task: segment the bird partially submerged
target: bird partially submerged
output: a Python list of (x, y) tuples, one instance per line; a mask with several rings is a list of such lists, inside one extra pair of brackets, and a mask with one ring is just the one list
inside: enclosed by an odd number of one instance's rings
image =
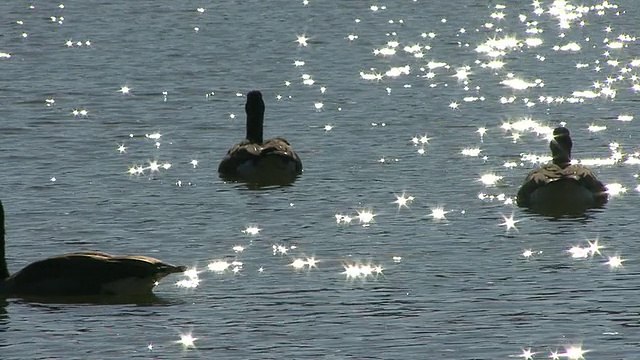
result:
[(525, 207), (542, 214), (555, 216), (570, 215), (581, 215), (588, 209), (601, 207), (608, 202), (608, 194), (603, 183), (599, 181), (593, 172), (585, 166), (571, 163), (572, 142), (569, 130), (564, 127), (558, 127), (553, 130), (553, 138), (550, 142), (550, 148), (553, 159), (552, 163), (544, 165), (531, 171), (527, 176), (517, 195), (517, 206)]
[(247, 116), (246, 123), (246, 138), (231, 147), (219, 165), (218, 171), (221, 178), (225, 180), (244, 182), (259, 185), (286, 185), (294, 182), (301, 173), (303, 169), (301, 160), (293, 150), (289, 142), (280, 136), (264, 141), (263, 136), (263, 129), (265, 106), (261, 92), (253, 90), (249, 92), (246, 97), (245, 111)]
[(41, 298), (56, 297), (65, 298), (150, 295), (158, 281), (170, 274), (184, 272), (186, 267), (172, 265), (151, 257), (136, 255), (112, 255), (107, 253), (94, 251), (83, 251), (58, 255), (34, 262), (12, 275), (9, 273), (5, 257), (5, 221), (4, 208), (0, 200), (1, 233), (0, 238), (0, 296), (9, 297), (37, 297)]

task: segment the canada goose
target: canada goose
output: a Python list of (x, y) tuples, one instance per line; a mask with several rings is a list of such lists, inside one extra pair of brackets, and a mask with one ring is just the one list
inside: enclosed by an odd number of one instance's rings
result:
[(262, 185), (283, 185), (291, 183), (302, 173), (302, 162), (287, 140), (281, 137), (276, 137), (263, 142), (263, 126), (265, 107), (261, 92), (253, 90), (249, 92), (246, 97), (245, 111), (247, 116), (246, 125), (246, 139), (232, 146), (219, 165), (218, 171), (221, 178), (225, 180), (239, 181)]
[(184, 272), (187, 267), (168, 264), (154, 258), (143, 256), (121, 256), (95, 251), (83, 251), (58, 255), (34, 262), (10, 276), (5, 257), (5, 217), (3, 205), (0, 200), (1, 231), (0, 238), (0, 295), (9, 296), (58, 297), (74, 297), (116, 295), (123, 296), (151, 294), (153, 288), (159, 280), (170, 274)]
[(517, 205), (523, 207), (527, 207), (537, 212), (550, 215), (579, 215), (587, 209), (601, 207), (609, 201), (605, 186), (598, 180), (593, 172), (583, 165), (571, 164), (571, 156), (572, 142), (569, 130), (564, 127), (558, 127), (553, 130), (553, 139), (549, 142), (553, 160), (551, 164), (544, 165), (531, 171), (527, 176), (517, 195)]

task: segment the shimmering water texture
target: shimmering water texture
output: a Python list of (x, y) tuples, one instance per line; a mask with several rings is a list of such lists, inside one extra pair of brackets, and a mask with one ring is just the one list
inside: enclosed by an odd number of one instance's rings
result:
[[(630, 1), (439, 2), (422, 0), (377, 2), (302, 0), (295, 2), (112, 2), (96, 7), (87, 2), (2, 4), (0, 12), (10, 25), (0, 25), (0, 71), (7, 85), (0, 92), (0, 113), (7, 117), (4, 204), (16, 204), (8, 234), (10, 265), (60, 252), (59, 248), (96, 248), (125, 254), (137, 250), (190, 267), (183, 275), (166, 279), (154, 290), (168, 306), (104, 309), (87, 323), (108, 325), (96, 330), (73, 316), (87, 307), (33, 308), (21, 302), (9, 302), (0, 320), (11, 342), (45, 333), (44, 344), (14, 343), (13, 359), (28, 349), (53, 348), (49, 333), (71, 347), (42, 352), (38, 358), (136, 358), (290, 358), (392, 359), (409, 358), (476, 359), (634, 359), (640, 344), (637, 338), (638, 256), (632, 239), (640, 232), (636, 216), (640, 173), (639, 126), (634, 122), (640, 88), (636, 2)], [(573, 217), (548, 217), (516, 207), (516, 194), (529, 171), (552, 160), (548, 143), (558, 125), (572, 129), (573, 163), (588, 166), (606, 186), (608, 204)], [(219, 179), (217, 170), (229, 147), (244, 136), (246, 93), (260, 89), (266, 105), (264, 137), (284, 136), (304, 163), (304, 171), (291, 186), (252, 187)], [(77, 332), (57, 334), (58, 322)], [(84, 345), (102, 339), (100, 346)]]

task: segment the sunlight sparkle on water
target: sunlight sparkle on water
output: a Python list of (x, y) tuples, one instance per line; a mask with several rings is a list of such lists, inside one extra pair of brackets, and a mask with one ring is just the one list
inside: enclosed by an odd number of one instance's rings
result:
[(529, 349), (523, 349), (521, 354), (518, 355), (518, 357), (520, 357), (524, 359), (525, 360), (533, 360), (533, 355), (537, 354), (535, 353), (537, 352), (532, 352), (531, 348), (527, 348)]
[(404, 207), (408, 208), (408, 204), (409, 204), (414, 200), (414, 196), (405, 196), (405, 195), (404, 191), (401, 196), (395, 195), (396, 199), (393, 203), (397, 204), (398, 206), (398, 210), (403, 207)]
[(376, 276), (382, 274), (383, 270), (382, 266), (378, 265), (368, 264), (361, 264), (354, 263), (350, 264), (344, 264), (344, 272), (342, 272), (346, 277), (348, 279), (364, 279), (370, 276)]
[(589, 257), (590, 253), (589, 248), (578, 246), (574, 246), (567, 250), (571, 255), (572, 258), (577, 259), (583, 259)]
[(529, 82), (522, 79), (516, 78), (508, 78), (500, 82), (500, 84), (504, 85), (516, 90), (524, 90), (529, 88), (538, 86), (541, 82), (537, 80), (533, 82)]
[(345, 223), (343, 224), (347, 225), (351, 223), (353, 219), (351, 216), (347, 215), (339, 214), (335, 214), (335, 217), (337, 224)]
[(305, 265), (306, 267), (306, 261), (302, 259), (298, 258), (293, 261), (293, 262), (288, 265), (291, 266), (295, 269), (302, 269)]
[(151, 139), (155, 140), (159, 140), (162, 136), (163, 135), (158, 132), (154, 132), (156, 133), (146, 134), (145, 133), (145, 137)]
[(444, 220), (446, 219), (445, 215), (451, 211), (445, 211), (443, 207), (436, 207), (431, 209), (431, 213), (428, 216), (432, 217), (433, 220)]
[(357, 211), (357, 217), (361, 224), (365, 227), (369, 226), (372, 221), (373, 223), (374, 217), (378, 214), (374, 214), (372, 210), (364, 209)]
[(605, 126), (591, 125), (588, 127), (588, 131), (593, 133), (603, 131), (607, 129), (607, 127)]
[(307, 265), (308, 269), (315, 268), (318, 262), (314, 257), (309, 257), (305, 259), (300, 258), (296, 258), (292, 263), (288, 264), (297, 270), (302, 269)]
[(633, 119), (633, 115), (627, 114), (620, 114), (617, 118), (618, 121), (627, 122), (632, 121)]
[(627, 260), (621, 258), (620, 256), (610, 256), (605, 264), (609, 266), (612, 269), (618, 269), (616, 268), (622, 267), (622, 263)]
[(502, 215), (504, 222), (499, 224), (501, 226), (505, 226), (507, 233), (510, 229), (514, 229), (517, 231), (516, 223), (520, 222), (520, 220), (515, 220), (514, 218), (514, 214), (512, 213), (510, 217), (506, 217), (505, 215)]
[(463, 156), (478, 157), (482, 150), (479, 148), (465, 148), (461, 150), (461, 153)]
[(584, 359), (584, 354), (585, 354), (590, 351), (588, 350), (583, 350), (581, 346), (571, 346), (567, 348), (566, 348), (564, 353), (558, 354), (561, 357), (565, 357), (569, 360), (580, 360)]
[(299, 46), (305, 47), (309, 44), (306, 42), (310, 39), (304, 34), (300, 35), (297, 35), (297, 37), (296, 42), (297, 42)]
[(195, 341), (199, 339), (194, 337), (193, 337), (191, 333), (187, 333), (185, 334), (181, 334), (180, 336), (180, 340), (176, 341), (176, 343), (182, 344), (185, 349), (187, 348), (194, 347), (195, 347)]
[(250, 235), (257, 235), (262, 229), (261, 230), (258, 226), (252, 225), (248, 225), (243, 231), (242, 229), (242, 233)]
[(415, 145), (413, 146), (425, 145), (429, 143), (429, 139), (430, 140), (433, 138), (429, 138), (426, 133), (423, 135), (417, 135), (413, 137), (412, 136), (411, 142)]
[(589, 245), (587, 249), (588, 250), (590, 255), (593, 256), (597, 254), (597, 255), (601, 255), (600, 249), (604, 249), (605, 248), (603, 245), (599, 245), (598, 240), (599, 239), (597, 239), (592, 242), (588, 240), (587, 241)]
[(286, 255), (290, 249), (295, 249), (296, 247), (294, 246), (288, 247), (284, 245), (278, 245), (274, 244), (273, 246), (272, 244), (273, 255)]
[(192, 289), (197, 287), (199, 285), (200, 281), (199, 277), (195, 276), (196, 277), (189, 277), (185, 279), (180, 280), (176, 282), (176, 286), (184, 288)]
[(496, 174), (490, 173), (482, 175), (478, 181), (482, 182), (485, 186), (494, 186), (505, 177)]
[(487, 133), (487, 129), (484, 127), (479, 127), (476, 132), (479, 134), (481, 142), (482, 140), (483, 142), (483, 138), (486, 133)]
[(227, 270), (231, 265), (232, 264), (228, 262), (223, 260), (217, 260), (208, 264), (207, 267), (209, 270), (214, 272), (221, 273)]
[(622, 184), (616, 183), (612, 183), (610, 184), (606, 184), (605, 187), (607, 188), (607, 192), (610, 196), (614, 197), (627, 192), (627, 188), (625, 188)]
[(186, 270), (183, 274), (183, 275), (188, 277), (191, 278), (197, 278), (199, 273), (198, 269), (194, 267)]

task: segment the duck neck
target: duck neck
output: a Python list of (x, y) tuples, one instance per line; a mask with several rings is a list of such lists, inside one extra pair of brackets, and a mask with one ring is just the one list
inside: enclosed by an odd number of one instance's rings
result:
[(0, 284), (6, 280), (10, 275), (8, 271), (5, 255), (5, 223), (4, 210), (1, 200), (0, 202), (0, 232), (1, 230), (0, 237)]

